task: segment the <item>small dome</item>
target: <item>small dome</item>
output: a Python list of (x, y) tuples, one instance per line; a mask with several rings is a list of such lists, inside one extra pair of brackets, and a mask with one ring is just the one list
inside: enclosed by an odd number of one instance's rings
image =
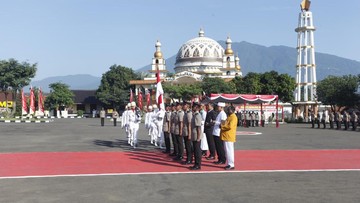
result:
[(163, 56), (161, 51), (157, 51), (154, 53), (154, 57), (158, 59), (161, 59)]
[(231, 49), (226, 49), (225, 52), (226, 55), (233, 55), (233, 50)]
[(161, 44), (158, 39), (155, 45), (156, 48), (156, 52), (154, 53), (154, 57), (158, 59), (164, 58), (163, 57), (161, 50)]

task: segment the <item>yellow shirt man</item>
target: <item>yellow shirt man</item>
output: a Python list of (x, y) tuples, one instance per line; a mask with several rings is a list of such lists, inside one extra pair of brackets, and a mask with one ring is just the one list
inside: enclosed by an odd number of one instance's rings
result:
[(237, 124), (238, 120), (236, 115), (234, 114), (236, 113), (233, 113), (229, 116), (228, 116), (224, 124), (221, 125), (221, 132), (220, 134), (221, 140), (228, 142), (236, 142), (236, 134)]

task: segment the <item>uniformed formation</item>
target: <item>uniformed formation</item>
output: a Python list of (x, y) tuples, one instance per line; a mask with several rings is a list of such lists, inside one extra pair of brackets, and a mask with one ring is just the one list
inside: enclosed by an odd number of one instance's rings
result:
[(141, 113), (139, 108), (137, 107), (135, 102), (130, 102), (132, 103), (127, 104), (126, 109), (123, 113), (122, 116), (122, 128), (126, 129), (125, 130), (128, 141), (128, 144), (134, 148), (136, 148), (138, 144), (137, 139), (139, 127), (139, 125), (141, 121)]
[[(230, 170), (235, 168), (234, 157), (234, 143), (236, 140), (236, 131), (238, 120), (233, 106), (226, 107), (226, 114), (224, 110), (226, 103), (218, 103), (217, 110), (214, 110), (214, 104), (208, 103), (205, 108), (205, 104), (183, 102), (185, 103), (176, 103), (166, 106), (165, 110), (159, 108), (155, 105), (149, 106), (145, 115), (144, 121), (151, 144), (165, 150), (162, 152), (173, 156), (173, 160), (185, 165), (191, 165), (188, 169), (195, 170), (200, 170), (202, 157), (208, 160), (214, 160), (213, 164), (220, 165), (224, 165), (225, 170)], [(137, 147), (137, 135), (141, 118), (140, 111), (134, 102), (128, 104), (122, 116), (122, 126), (125, 130), (128, 140), (128, 144), (135, 148)]]
[(358, 116), (354, 110), (352, 113), (348, 113), (347, 111), (343, 111), (342, 115), (339, 111), (334, 113), (335, 112), (330, 111), (328, 114), (326, 110), (322, 111), (322, 113), (318, 112), (316, 116), (314, 113), (315, 112), (311, 112), (310, 116), (312, 127), (313, 129), (317, 124), (317, 128), (321, 128), (321, 123), (324, 129), (327, 127), (327, 123), (329, 123), (329, 128), (331, 129), (335, 129), (339, 130), (342, 129), (347, 130), (351, 129), (354, 131), (356, 130), (358, 125), (359, 125), (359, 121)]
[(238, 118), (238, 126), (247, 127), (257, 127), (262, 126), (260, 127), (265, 127), (265, 115), (263, 111), (261, 114), (261, 116), (260, 117), (258, 112), (250, 111), (241, 111), (239, 110), (236, 114)]

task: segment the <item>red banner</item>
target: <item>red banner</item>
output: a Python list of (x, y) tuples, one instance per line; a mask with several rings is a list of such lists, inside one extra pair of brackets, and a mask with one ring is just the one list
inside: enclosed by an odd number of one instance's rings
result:
[(29, 114), (34, 114), (35, 112), (35, 99), (34, 90), (31, 86), (30, 93), (30, 110)]

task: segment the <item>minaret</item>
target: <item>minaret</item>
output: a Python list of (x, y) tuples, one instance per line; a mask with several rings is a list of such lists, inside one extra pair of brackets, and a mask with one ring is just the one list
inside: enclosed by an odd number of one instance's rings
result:
[(241, 72), (239, 74), (240, 68), (240, 67), (237, 61), (236, 63), (236, 57), (235, 59), (234, 53), (231, 46), (232, 45), (232, 41), (228, 35), (226, 42), (226, 47), (223, 58), (223, 67), (222, 72), (223, 70), (222, 77), (226, 78), (229, 77), (231, 78), (240, 74)]
[(317, 82), (316, 77), (315, 48), (314, 50), (314, 34), (315, 28), (313, 24), (313, 20), (312, 13), (309, 9), (310, 9), (310, 0), (303, 0), (301, 4), (301, 11), (299, 15), (298, 28), (294, 29), (298, 33), (297, 40), (297, 52), (296, 79), (296, 87), (294, 95), (295, 97), (295, 102), (317, 102), (316, 85)]
[(152, 60), (152, 67), (150, 71), (148, 72), (151, 72), (151, 77), (149, 78), (145, 78), (145, 80), (148, 79), (156, 79), (156, 73), (158, 68), (160, 73), (160, 78), (163, 79), (166, 77), (167, 70), (166, 69), (165, 61), (163, 57), (163, 55), (161, 51), (161, 44), (158, 39), (157, 42), (156, 41), (155, 46), (156, 50), (154, 54), (154, 58)]

